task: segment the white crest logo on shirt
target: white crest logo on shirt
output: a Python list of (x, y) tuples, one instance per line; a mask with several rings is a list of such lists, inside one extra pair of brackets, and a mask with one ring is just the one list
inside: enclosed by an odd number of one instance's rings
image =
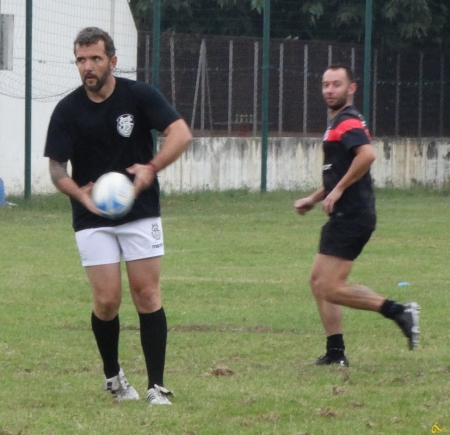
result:
[(133, 130), (134, 124), (134, 119), (133, 115), (129, 114), (125, 114), (120, 116), (117, 118), (117, 130), (120, 135), (124, 137), (129, 137), (131, 134)]
[(326, 141), (328, 138), (329, 133), (330, 129), (330, 128), (331, 127), (327, 128), (326, 132), (325, 132), (323, 137), (323, 141)]

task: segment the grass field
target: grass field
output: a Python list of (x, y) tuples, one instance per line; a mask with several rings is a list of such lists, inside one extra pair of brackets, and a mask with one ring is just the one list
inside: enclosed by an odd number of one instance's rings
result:
[[(325, 339), (307, 281), (324, 217), (318, 208), (302, 218), (294, 213), (293, 201), (302, 194), (291, 192), (260, 193), (236, 192), (196, 194), (164, 197), (162, 203), (166, 250), (163, 262), (162, 289), (170, 329), (165, 382), (175, 394), (172, 407), (149, 407), (143, 399), (136, 403), (115, 403), (101, 388), (103, 378), (100, 360), (90, 328), (91, 298), (85, 274), (81, 266), (70, 223), (69, 201), (63, 196), (36, 197), (26, 203), (21, 198), (8, 198), (19, 206), (0, 209), (0, 371), (0, 435), (142, 434), (163, 435), (342, 435), (346, 434), (413, 435), (437, 433), (437, 429), (450, 431), (450, 410), (449, 281), (450, 199), (445, 192), (411, 191), (378, 191), (378, 229), (354, 267), (350, 281), (365, 284), (387, 297), (401, 301), (416, 300), (422, 307), (420, 349), (410, 353), (405, 339), (394, 323), (375, 313), (345, 309), (345, 336), (350, 368), (320, 367), (308, 364), (324, 352)], [(147, 381), (139, 339), (138, 321), (124, 280), (124, 297), (121, 312), (121, 363), (130, 381), (144, 398)]]

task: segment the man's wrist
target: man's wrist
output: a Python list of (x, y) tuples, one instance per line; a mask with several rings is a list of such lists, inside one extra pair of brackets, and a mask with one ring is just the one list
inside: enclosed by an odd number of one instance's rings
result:
[(154, 172), (157, 173), (158, 173), (159, 169), (158, 168), (153, 162), (149, 162), (148, 164), (147, 162), (147, 166), (148, 166), (153, 169)]

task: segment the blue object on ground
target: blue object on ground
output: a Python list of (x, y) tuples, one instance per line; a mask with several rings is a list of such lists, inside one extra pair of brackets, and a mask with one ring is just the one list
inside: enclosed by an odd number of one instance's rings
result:
[(5, 204), (5, 198), (4, 183), (2, 179), (0, 177), (0, 206), (4, 206)]

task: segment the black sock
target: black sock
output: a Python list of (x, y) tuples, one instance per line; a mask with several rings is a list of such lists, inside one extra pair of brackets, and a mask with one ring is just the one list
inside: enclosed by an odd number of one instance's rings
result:
[(327, 339), (326, 349), (327, 351), (327, 355), (333, 358), (339, 358), (344, 356), (345, 347), (343, 338), (343, 334), (333, 334), (335, 335), (328, 336)]
[(380, 312), (383, 316), (387, 318), (392, 319), (398, 314), (404, 312), (404, 308), (403, 305), (391, 300), (386, 299), (382, 306), (381, 307)]
[(92, 312), (91, 321), (92, 328), (97, 344), (103, 363), (105, 377), (108, 379), (114, 377), (119, 373), (120, 367), (118, 360), (118, 348), (120, 328), (119, 316), (116, 316), (112, 321), (104, 321), (95, 316), (94, 312)]
[(140, 323), (141, 342), (146, 363), (149, 383), (148, 388), (153, 388), (155, 384), (163, 387), (163, 380), (167, 338), (167, 322), (164, 309), (162, 308), (154, 313), (139, 313)]

